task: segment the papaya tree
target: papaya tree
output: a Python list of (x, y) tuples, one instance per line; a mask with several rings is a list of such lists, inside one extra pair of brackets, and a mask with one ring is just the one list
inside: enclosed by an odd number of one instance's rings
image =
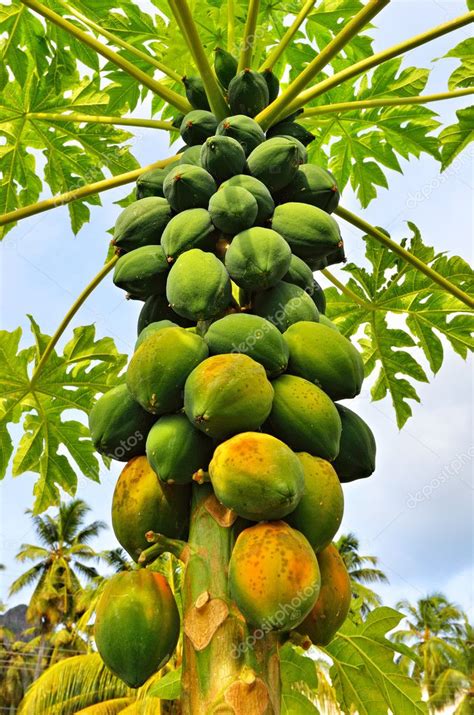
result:
[[(182, 665), (163, 677), (153, 697), (178, 700), (181, 713), (314, 713), (315, 667), (302, 649), (317, 645), (331, 663), (330, 676), (343, 711), (425, 713), (418, 686), (394, 662), (396, 651), (416, 662), (417, 654), (385, 638), (403, 616), (390, 608), (376, 608), (355, 622), (347, 621), (352, 589), (346, 566), (333, 541), (343, 516), (343, 484), (372, 476), (377, 448), (372, 430), (358, 414), (338, 401), (355, 398), (370, 375), (374, 401), (390, 395), (399, 427), (410, 417), (417, 383), (429, 379), (410, 348), (418, 348), (435, 374), (443, 364), (443, 341), (464, 359), (472, 345), (472, 273), (463, 258), (441, 254), (424, 243), (414, 223), (402, 242), (341, 203), (341, 192), (350, 186), (364, 210), (388, 184), (384, 170), (401, 171), (401, 161), (429, 155), (447, 169), (472, 140), (472, 106), (457, 112), (458, 123), (442, 128), (428, 104), (472, 95), (471, 39), (457, 44), (447, 55), (459, 61), (444, 93), (423, 94), (430, 72), (402, 64), (406, 53), (472, 23), (472, 0), (464, 14), (375, 53), (371, 32), (375, 19), (381, 23), (390, 0), (331, 0), (296, 2), (152, 0), (146, 12), (140, 3), (104, 0), (15, 0), (1, 11), (2, 46), (0, 129), (2, 137), (1, 236), (24, 219), (67, 205), (73, 234), (95, 216), (102, 192), (136, 183), (134, 192), (123, 197), (104, 264), (81, 292), (51, 337), (30, 316), (34, 345), (20, 346), (21, 330), (3, 331), (0, 375), (2, 406), (1, 474), (35, 472), (35, 514), (77, 490), (76, 468), (86, 477), (98, 481), (97, 450), (105, 463), (125, 462), (113, 496), (112, 521), (117, 538), (137, 567), (115, 576), (105, 587), (97, 607), (96, 644), (107, 667), (134, 689), (182, 650)], [(96, 338), (94, 325), (76, 327), (60, 355), (56, 346), (89, 296), (112, 271), (114, 284), (140, 305), (137, 342), (129, 361), (109, 336)], [(134, 139), (142, 128), (169, 134), (171, 153), (141, 167), (131, 151)], [(368, 267), (347, 263), (337, 275), (332, 267), (352, 259), (343, 239), (343, 226), (362, 232)], [(165, 553), (182, 563), (182, 588), (155, 567)], [(23, 433), (15, 451), (8, 426), (20, 423)], [(45, 185), (53, 196), (39, 200)]]

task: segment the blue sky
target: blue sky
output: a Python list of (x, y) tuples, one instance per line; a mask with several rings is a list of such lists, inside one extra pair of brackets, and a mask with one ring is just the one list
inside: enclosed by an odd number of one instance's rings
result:
[[(430, 384), (418, 387), (422, 403), (414, 405), (414, 416), (400, 433), (389, 401), (370, 403), (368, 381), (360, 397), (350, 405), (374, 428), (378, 446), (377, 471), (371, 479), (345, 486), (346, 507), (341, 531), (354, 531), (360, 539), (362, 552), (376, 554), (391, 583), (378, 589), (389, 605), (401, 598), (415, 599), (439, 589), (472, 613), (473, 609), (472, 570), (473, 533), (471, 365), (448, 351), (442, 369)], [(113, 225), (120, 209), (112, 203), (127, 194), (126, 187), (102, 194), (103, 208), (92, 210), (92, 220), (75, 239), (70, 229), (65, 207), (25, 220), (7, 236), (0, 249), (2, 328), (12, 330), (21, 325), (29, 345), (27, 313), (33, 313), (43, 331), (51, 334), (80, 291), (102, 266), (110, 236), (105, 232)], [(343, 194), (344, 206), (361, 214), (372, 223), (389, 229), (396, 240), (406, 234), (405, 221), (416, 222), (427, 244), (469, 260), (472, 242), (472, 153), (467, 153), (442, 176), (437, 163), (426, 156), (409, 164), (402, 161), (404, 176), (388, 171), (390, 191), (381, 190), (378, 198), (363, 212), (348, 189)], [(25, 569), (13, 559), (20, 543), (35, 539), (24, 510), (31, 505), (34, 475), (26, 474), (14, 480), (10, 474), (0, 486), (0, 560), (8, 569), (0, 575), (0, 600), (6, 600), (9, 583)], [(376, 50), (384, 48), (467, 11), (465, 2), (456, 0), (395, 0), (377, 17)], [(95, 323), (98, 336), (112, 336), (121, 352), (133, 351), (139, 303), (125, 301), (122, 293), (113, 287), (111, 278), (103, 282), (79, 313), (64, 339), (68, 340), (75, 325)], [(78, 495), (92, 506), (92, 517), (110, 522), (110, 500), (121, 464), (115, 464), (110, 471), (102, 469), (100, 486), (79, 475)], [(140, 128), (133, 149), (142, 165), (169, 155), (165, 133)], [(470, 33), (466, 28), (410, 53), (405, 64), (427, 67)], [(435, 64), (426, 92), (443, 92), (456, 61), (444, 60)], [(341, 221), (349, 261), (363, 262), (363, 244), (357, 231)], [(446, 124), (453, 123), (455, 109), (466, 106), (464, 99), (432, 105)], [(96, 546), (103, 549), (117, 546), (111, 528)], [(25, 600), (28, 593), (9, 600), (9, 606)], [(421, 201), (412, 199), (421, 191), (428, 195)], [(135, 115), (148, 116), (146, 107)]]

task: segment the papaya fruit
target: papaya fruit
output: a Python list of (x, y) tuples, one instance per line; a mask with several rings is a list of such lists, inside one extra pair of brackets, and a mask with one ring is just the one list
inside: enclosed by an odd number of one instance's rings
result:
[(233, 235), (253, 226), (258, 214), (258, 205), (256, 200), (252, 194), (246, 189), (236, 186), (227, 186), (222, 188), (211, 197), (209, 204), (209, 213), (214, 226), (224, 233)]
[(364, 375), (364, 366), (360, 354), (350, 341), (339, 332), (319, 323), (306, 321), (301, 321), (290, 326), (283, 336), (289, 348), (289, 357), (288, 372), (301, 377), (319, 386), (334, 400), (349, 399), (354, 397), (360, 393)]
[(243, 148), (238, 141), (228, 136), (217, 135), (207, 139), (202, 146), (201, 151), (201, 164), (214, 178), (219, 184), (236, 174), (240, 174), (244, 169), (246, 163), (246, 159)]
[(237, 59), (232, 54), (221, 48), (215, 48), (214, 65), (214, 69), (218, 80), (223, 89), (227, 90), (229, 84), (237, 73), (238, 63)]
[(141, 552), (150, 546), (145, 537), (147, 531), (154, 531), (172, 539), (187, 539), (191, 496), (190, 486), (169, 486), (159, 481), (146, 456), (137, 456), (129, 461), (121, 472), (115, 487), (112, 502), (112, 525), (117, 540), (133, 560), (137, 562)]
[(184, 398), (185, 413), (190, 421), (199, 429), (210, 436), (219, 439), (227, 437), (238, 432), (257, 430), (267, 418), (271, 410), (273, 395), (273, 389), (262, 366), (246, 355), (237, 353), (211, 356), (195, 368), (186, 380)]
[(147, 412), (132, 398), (127, 389), (126, 385), (118, 385), (102, 395), (93, 406), (89, 414), (89, 427), (92, 441), (96, 450), (102, 454), (118, 461), (127, 461), (135, 456), (144, 454), (147, 435), (156, 419)]
[(212, 323), (204, 336), (211, 355), (230, 353), (243, 353), (262, 365), (271, 379), (285, 371), (288, 363), (288, 347), (282, 335), (273, 324), (261, 317), (245, 313), (234, 313), (226, 316)]
[(303, 289), (309, 295), (313, 294), (314, 284), (313, 272), (309, 267), (302, 259), (295, 255), (292, 255), (288, 271), (283, 278), (283, 281), (296, 285)]
[(272, 126), (266, 133), (267, 138), (271, 138), (275, 136), (285, 136), (292, 137), (298, 140), (303, 146), (307, 146), (315, 139), (315, 135), (310, 132), (304, 127), (298, 123), (284, 120)]
[(278, 79), (271, 69), (267, 68), (261, 73), (267, 85), (269, 96), (268, 103), (271, 103), (278, 97), (280, 88), (280, 84)]
[(117, 573), (107, 582), (98, 602), (94, 632), (97, 648), (102, 659), (107, 667), (130, 687), (138, 688), (152, 675), (165, 665), (175, 650), (180, 632), (180, 617), (173, 594), (164, 576), (146, 569)]
[(293, 202), (306, 203), (317, 207), (331, 214), (337, 207), (339, 203), (340, 195), (334, 176), (328, 171), (314, 164), (302, 164), (296, 174), (291, 184), (284, 189), (279, 197), (280, 202)]
[(375, 438), (371, 429), (361, 417), (347, 407), (338, 404), (336, 405), (342, 424), (342, 432), (339, 453), (333, 464), (341, 482), (345, 483), (371, 476), (375, 470), (376, 450)]
[(284, 632), (296, 628), (304, 619), (314, 605), (319, 594), (320, 586), (320, 575), (317, 559), (309, 543), (303, 535), (282, 521), (274, 521), (257, 524), (242, 531), (238, 537), (231, 555), (229, 566), (229, 587), (231, 596), (249, 624), (261, 628), (265, 633), (269, 630)]
[(303, 533), (316, 553), (327, 547), (331, 542), (338, 530), (342, 520), (344, 508), (344, 497), (341, 485), (333, 466), (327, 461), (304, 452), (296, 454), (304, 471), (304, 493), (296, 508), (285, 519), (289, 525)]
[(319, 553), (317, 557), (321, 579), (321, 586), (317, 601), (304, 621), (296, 629), (302, 634), (309, 637), (314, 646), (325, 646), (329, 644), (343, 624), (349, 612), (351, 600), (351, 589), (350, 578), (343, 560), (333, 543)]
[(300, 150), (294, 141), (284, 137), (274, 137), (257, 146), (250, 154), (247, 159), (247, 163), (250, 174), (261, 181), (273, 193), (279, 191), (290, 183), (297, 171), (300, 164)]
[(341, 245), (342, 241), (339, 227), (336, 221), (323, 210), (311, 205), (297, 202), (290, 202), (276, 206), (272, 220), (272, 228), (283, 236), (289, 244), (294, 254), (302, 258), (306, 261), (326, 256)]
[(209, 466), (209, 474), (217, 499), (225, 506), (234, 511), (243, 518), (255, 521), (279, 519), (293, 511), (302, 497), (304, 488), (304, 479), (302, 465), (293, 451), (284, 443), (270, 435), (257, 432), (243, 432), (220, 444), (216, 449)]
[(171, 120), (172, 126), (177, 129), (179, 130), (183, 120), (185, 116), (184, 113), (177, 113)]
[(168, 263), (172, 263), (180, 255), (186, 251), (195, 248), (200, 248), (204, 250), (211, 250), (214, 248), (216, 239), (215, 234), (215, 229), (208, 211), (202, 208), (195, 208), (180, 212), (172, 218), (162, 234), (161, 244)]
[(163, 186), (164, 179), (167, 173), (165, 169), (157, 168), (145, 172), (138, 177), (136, 184), (136, 198), (137, 200), (151, 196), (164, 197)]
[(171, 207), (165, 198), (154, 196), (150, 196), (138, 200), (132, 203), (121, 212), (115, 224), (113, 238), (114, 245), (122, 251), (127, 252), (145, 245), (158, 245), (165, 227), (171, 218)]
[(161, 245), (148, 245), (133, 250), (120, 257), (115, 266), (113, 277), (113, 281), (115, 285), (125, 291), (133, 298), (146, 300), (147, 296), (159, 293), (163, 294), (166, 289), (166, 282), (169, 266)]
[(140, 333), (135, 344), (134, 349), (135, 350), (151, 335), (163, 329), (171, 327), (179, 327), (178, 324), (169, 320), (162, 320), (151, 323), (144, 328)]
[(328, 318), (327, 317), (327, 316), (322, 313), (320, 313), (319, 320), (320, 323), (334, 330), (339, 331), (339, 329), (335, 323)]
[(275, 206), (274, 201), (267, 187), (260, 181), (254, 177), (243, 174), (237, 174), (221, 184), (219, 190), (229, 187), (240, 187), (249, 191), (257, 201), (258, 211), (255, 222), (258, 226), (266, 223), (270, 219), (273, 214)]
[(303, 289), (296, 285), (280, 281), (274, 287), (255, 295), (252, 305), (252, 312), (272, 322), (281, 332), (285, 332), (292, 324), (303, 320), (312, 321), (319, 321), (318, 311), (314, 302)]
[(273, 406), (269, 417), (264, 429), (286, 443), (295, 451), (307, 452), (312, 455), (332, 462), (338, 456), (342, 428), (341, 419), (335, 405), (322, 390), (308, 381), (300, 377), (285, 374), (275, 379), (272, 383), (274, 394)]
[(214, 319), (229, 306), (232, 300), (232, 291), (230, 278), (224, 266), (215, 255), (196, 249), (192, 249), (180, 255), (170, 271), (167, 283), (166, 294), (172, 309), (178, 314), (193, 321)]
[(184, 116), (180, 128), (180, 134), (182, 138), (188, 146), (200, 145), (209, 137), (214, 135), (218, 124), (216, 118), (210, 111), (198, 110), (193, 110)]
[(208, 354), (207, 345), (201, 337), (178, 327), (161, 330), (148, 337), (133, 354), (126, 373), (126, 383), (131, 395), (144, 409), (153, 414), (160, 415), (180, 409), (183, 403), (183, 390), (186, 379), (191, 372)]
[(345, 263), (347, 259), (346, 258), (342, 239), (338, 246), (323, 256), (315, 257), (308, 257), (305, 259), (312, 270), (320, 270), (334, 264)]
[[(304, 165), (308, 160), (308, 154), (306, 148), (300, 140), (293, 136), (289, 135), (283, 135), (280, 137), (273, 137), (276, 138), (282, 138), (292, 143), (297, 147), (298, 153), (298, 159), (299, 165)], [(266, 140), (269, 141), (269, 139)]]
[(139, 336), (146, 327), (152, 323), (167, 320), (176, 323), (182, 327), (188, 327), (194, 324), (190, 321), (176, 314), (169, 305), (167, 298), (160, 294), (155, 294), (147, 298), (140, 312), (137, 325), (137, 335)]
[(183, 150), (181, 157), (178, 161), (178, 165), (187, 164), (196, 166), (201, 167), (200, 158), (201, 145), (193, 145)]
[(155, 429), (150, 430), (146, 444), (147, 458), (158, 479), (170, 485), (191, 484), (194, 473), (201, 469), (207, 471), (214, 447), (212, 440), (196, 429), (193, 426), (183, 413), (161, 416), (154, 425)]
[(271, 229), (260, 227), (254, 227), (242, 232), (235, 236), (225, 255), (225, 265), (230, 276), (237, 285), (245, 290), (252, 291), (263, 290), (275, 286), (285, 274), (289, 268), (291, 257), (291, 249), (285, 240), (276, 232)]
[(324, 291), (317, 281), (313, 279), (313, 288), (310, 294), (317, 308), (321, 319), (321, 315), (324, 315), (326, 308), (326, 299)]
[(188, 100), (192, 107), (196, 110), (202, 110), (209, 111), (210, 107), (209, 103), (203, 82), (201, 78), (196, 76), (186, 77), (186, 76), (182, 79), (185, 89), (185, 93)]
[(217, 189), (216, 184), (213, 178), (204, 168), (188, 164), (180, 164), (171, 171), (166, 177), (163, 186), (164, 193), (167, 200), (173, 209), (178, 212), (196, 208), (207, 208), (210, 197), (214, 194)]
[(259, 124), (250, 117), (242, 114), (228, 117), (221, 121), (217, 128), (216, 133), (218, 135), (228, 136), (238, 141), (242, 147), (246, 157), (260, 144), (265, 141), (265, 135)]
[(237, 74), (230, 82), (228, 86), (228, 99), (232, 115), (243, 114), (250, 117), (254, 117), (268, 105), (269, 101), (269, 93), (266, 79), (259, 73), (246, 68)]

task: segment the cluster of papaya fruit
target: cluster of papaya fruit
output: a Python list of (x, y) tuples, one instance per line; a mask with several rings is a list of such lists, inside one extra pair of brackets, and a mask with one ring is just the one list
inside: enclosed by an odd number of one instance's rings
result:
[[(235, 60), (218, 50), (215, 68), (234, 113), (218, 124), (197, 81), (187, 81), (187, 96), (196, 108), (180, 120), (180, 133), (186, 144), (178, 160), (166, 168), (146, 172), (137, 180), (137, 199), (118, 216), (113, 239), (119, 255), (113, 282), (135, 299), (144, 301), (138, 321), (138, 339), (123, 383), (102, 396), (90, 412), (90, 431), (98, 452), (127, 463), (118, 480), (113, 498), (112, 523), (118, 540), (136, 562), (148, 547), (147, 532), (157, 532), (171, 539), (187, 539), (192, 482), (210, 481), (217, 501), (244, 521), (229, 563), (229, 593), (250, 626), (286, 632), (296, 629), (316, 644), (327, 644), (348, 615), (351, 588), (346, 568), (332, 541), (343, 518), (343, 483), (370, 476), (375, 468), (375, 440), (367, 423), (338, 401), (354, 397), (360, 392), (365, 369), (358, 351), (325, 315), (325, 294), (313, 277), (313, 271), (345, 259), (339, 226), (331, 215), (340, 197), (332, 174), (307, 161), (306, 147), (313, 137), (290, 116), (265, 134), (253, 118), (279, 91), (273, 75), (246, 70), (237, 74)], [(105, 663), (132, 686), (139, 685), (171, 656), (180, 630), (175, 601), (166, 580), (145, 569), (116, 576), (107, 586), (97, 613), (96, 640)], [(129, 633), (123, 624), (134, 619), (133, 635), (117, 643), (117, 633)]]

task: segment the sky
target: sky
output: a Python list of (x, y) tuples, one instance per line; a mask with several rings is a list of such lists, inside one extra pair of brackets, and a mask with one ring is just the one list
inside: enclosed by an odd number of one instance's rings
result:
[[(391, 583), (376, 588), (388, 606), (402, 599), (416, 600), (433, 591), (441, 591), (474, 615), (473, 581), (472, 398), (472, 363), (466, 363), (448, 349), (441, 371), (426, 385), (416, 385), (422, 402), (413, 405), (413, 416), (399, 432), (390, 401), (370, 402), (370, 379), (351, 406), (373, 427), (378, 448), (376, 473), (370, 479), (345, 485), (345, 513), (340, 533), (354, 532), (360, 540), (361, 553), (377, 555)], [(121, 209), (113, 203), (129, 193), (126, 187), (102, 193), (103, 208), (93, 208), (91, 222), (74, 238), (65, 207), (23, 220), (0, 245), (1, 301), (1, 327), (10, 331), (20, 325), (24, 331), (24, 345), (31, 344), (26, 314), (33, 313), (43, 332), (52, 334), (79, 292), (101, 268), (110, 238), (106, 232), (114, 223)], [(363, 212), (349, 189), (344, 191), (342, 203), (374, 224), (386, 227), (398, 241), (406, 234), (406, 220), (416, 222), (427, 245), (471, 260), (473, 219), (472, 210), (473, 162), (469, 150), (442, 176), (437, 162), (427, 157), (403, 163), (403, 175), (388, 171), (390, 190), (380, 190), (379, 196)], [(29, 474), (13, 479), (10, 472), (0, 486), (0, 561), (7, 569), (0, 573), (0, 601), (7, 601), (8, 586), (25, 568), (13, 558), (21, 543), (36, 541), (25, 509), (31, 506), (34, 475)], [(126, 300), (108, 278), (97, 288), (71, 324), (60, 345), (69, 340), (74, 326), (95, 323), (97, 337), (112, 336), (121, 352), (133, 352), (139, 303)], [(395, 0), (376, 18), (376, 52), (465, 12), (466, 3), (456, 0)], [(432, 62), (470, 34), (465, 28), (409, 53), (404, 66), (434, 67), (426, 93), (445, 91), (455, 60)], [(77, 496), (93, 507), (90, 516), (110, 522), (110, 505), (115, 482), (123, 464), (115, 463), (110, 471), (102, 468), (100, 486), (79, 475)], [(166, 135), (153, 129), (138, 129), (133, 152), (143, 165), (170, 155)], [(341, 222), (349, 261), (363, 263), (363, 243), (357, 230)], [(432, 105), (446, 125), (455, 122), (455, 110), (466, 105), (465, 98)], [(117, 546), (111, 527), (96, 544), (98, 550)], [(26, 600), (28, 591), (8, 600), (9, 607)], [(149, 116), (143, 107), (135, 116)], [(337, 267), (333, 272), (344, 279)]]

